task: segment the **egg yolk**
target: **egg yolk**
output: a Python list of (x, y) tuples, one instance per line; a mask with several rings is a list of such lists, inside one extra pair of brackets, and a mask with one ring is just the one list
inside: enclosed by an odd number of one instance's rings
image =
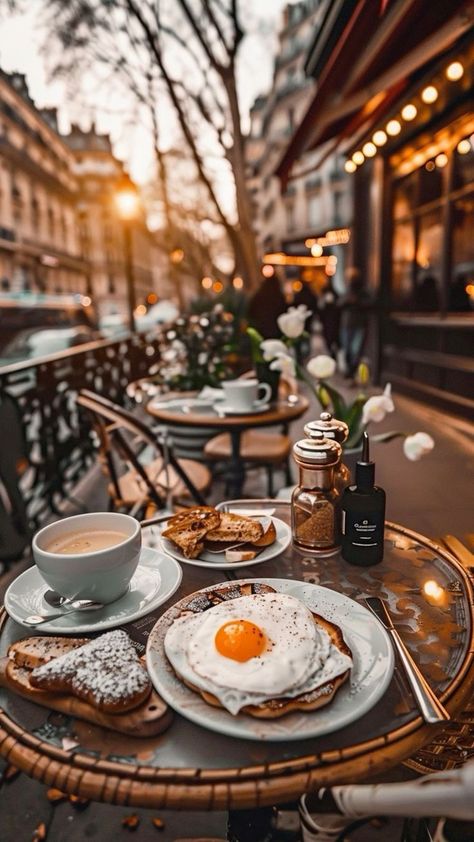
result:
[(241, 620), (233, 620), (226, 623), (217, 631), (215, 638), (215, 644), (218, 651), (223, 656), (240, 662), (244, 662), (252, 658), (260, 655), (265, 649), (267, 645), (267, 638), (263, 631), (255, 624), (242, 618)]

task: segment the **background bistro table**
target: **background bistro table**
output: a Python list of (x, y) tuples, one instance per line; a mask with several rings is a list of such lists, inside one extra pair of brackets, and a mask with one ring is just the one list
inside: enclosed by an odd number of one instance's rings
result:
[[(0, 753), (27, 774), (64, 791), (106, 802), (156, 808), (217, 810), (258, 807), (290, 800), (314, 785), (350, 782), (386, 769), (416, 752), (438, 732), (423, 725), (403, 674), (397, 667), (386, 694), (370, 712), (344, 729), (313, 740), (273, 743), (238, 740), (205, 730), (177, 715), (168, 730), (161, 736), (145, 740), (124, 737), (48, 711), (7, 692), (0, 691)], [(448, 553), (429, 540), (394, 524), (387, 524), (385, 560), (375, 568), (353, 568), (337, 556), (319, 561), (299, 554), (291, 546), (278, 558), (242, 570), (224, 571), (185, 566), (181, 587), (166, 606), (127, 627), (130, 634), (143, 648), (156, 619), (170, 604), (204, 586), (239, 578), (284, 577), (329, 586), (357, 600), (364, 594), (379, 594), (389, 599), (395, 624), (429, 682), (452, 714), (461, 708), (472, 693), (474, 682), (473, 608), (472, 571), (466, 570)], [(8, 618), (3, 608), (0, 617), (0, 652), (3, 656), (12, 641), (29, 633)], [(247, 507), (273, 507), (275, 515), (289, 522), (289, 505), (280, 501), (244, 501)], [(437, 602), (423, 589), (428, 580), (434, 580), (443, 590), (436, 589)], [(148, 543), (156, 542), (156, 526), (143, 529)]]
[(303, 416), (309, 407), (309, 402), (305, 397), (300, 396), (292, 400), (279, 400), (271, 405), (267, 411), (249, 414), (221, 416), (210, 407), (192, 409), (192, 398), (189, 407), (185, 404), (179, 407), (167, 408), (163, 398), (158, 400), (154, 399), (148, 403), (146, 408), (148, 413), (165, 425), (212, 430), (217, 434), (226, 432), (230, 434), (232, 450), (230, 462), (228, 466), (229, 486), (231, 496), (236, 498), (240, 496), (245, 478), (245, 471), (240, 454), (241, 438), (244, 431), (249, 429), (269, 427), (287, 424)]

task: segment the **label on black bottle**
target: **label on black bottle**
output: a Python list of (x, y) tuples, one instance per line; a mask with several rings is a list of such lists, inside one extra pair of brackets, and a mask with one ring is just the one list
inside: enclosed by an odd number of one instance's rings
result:
[(343, 509), (342, 514), (342, 534), (351, 545), (355, 547), (368, 548), (378, 547), (383, 540), (384, 530), (384, 512), (373, 512), (366, 518), (362, 517), (359, 513), (349, 513)]

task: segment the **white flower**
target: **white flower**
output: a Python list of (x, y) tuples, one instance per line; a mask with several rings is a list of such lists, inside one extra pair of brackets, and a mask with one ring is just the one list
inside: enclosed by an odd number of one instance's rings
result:
[(423, 432), (418, 432), (405, 438), (403, 445), (404, 454), (410, 461), (416, 461), (429, 452), (434, 448), (435, 443), (431, 436)]
[(371, 422), (381, 422), (389, 412), (393, 412), (395, 408), (391, 395), (391, 385), (389, 382), (386, 386), (383, 394), (370, 397), (363, 406), (362, 419), (362, 423), (364, 426)]
[(295, 362), (293, 358), (286, 353), (280, 353), (270, 364), (270, 370), (277, 370), (288, 377), (293, 378), (296, 376)]
[(280, 354), (287, 354), (287, 349), (285, 345), (281, 340), (277, 339), (269, 339), (267, 340), (263, 340), (260, 345), (263, 355), (265, 361), (269, 362), (276, 358)]
[(316, 379), (320, 380), (329, 378), (333, 376), (336, 370), (336, 362), (331, 356), (321, 354), (323, 355), (318, 355), (309, 360), (306, 367), (310, 375)]
[(303, 333), (306, 319), (311, 315), (311, 311), (304, 305), (300, 305), (297, 307), (290, 307), (287, 312), (279, 316), (277, 320), (278, 325), (283, 334), (289, 338), (294, 339), (298, 338)]

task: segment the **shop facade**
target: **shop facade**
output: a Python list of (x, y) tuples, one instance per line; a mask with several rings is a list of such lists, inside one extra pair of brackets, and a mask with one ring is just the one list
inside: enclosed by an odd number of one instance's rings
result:
[[(291, 182), (292, 166), (306, 149), (319, 150), (321, 162), (329, 149), (344, 153), (346, 170), (353, 179), (354, 197), (351, 260), (369, 287), (373, 302), (370, 350), (376, 375), (423, 399), (467, 415), (474, 414), (474, 119), (473, 109), (474, 49), (473, 37), (474, 7), (472, 3), (439, 4), (399, 2), (380, 3), (377, 16), (372, 15), (374, 3), (348, 2), (324, 22), (308, 56), (306, 68), (318, 81), (317, 93), (277, 168), (284, 185)], [(345, 85), (338, 76), (344, 67), (352, 68)]]

